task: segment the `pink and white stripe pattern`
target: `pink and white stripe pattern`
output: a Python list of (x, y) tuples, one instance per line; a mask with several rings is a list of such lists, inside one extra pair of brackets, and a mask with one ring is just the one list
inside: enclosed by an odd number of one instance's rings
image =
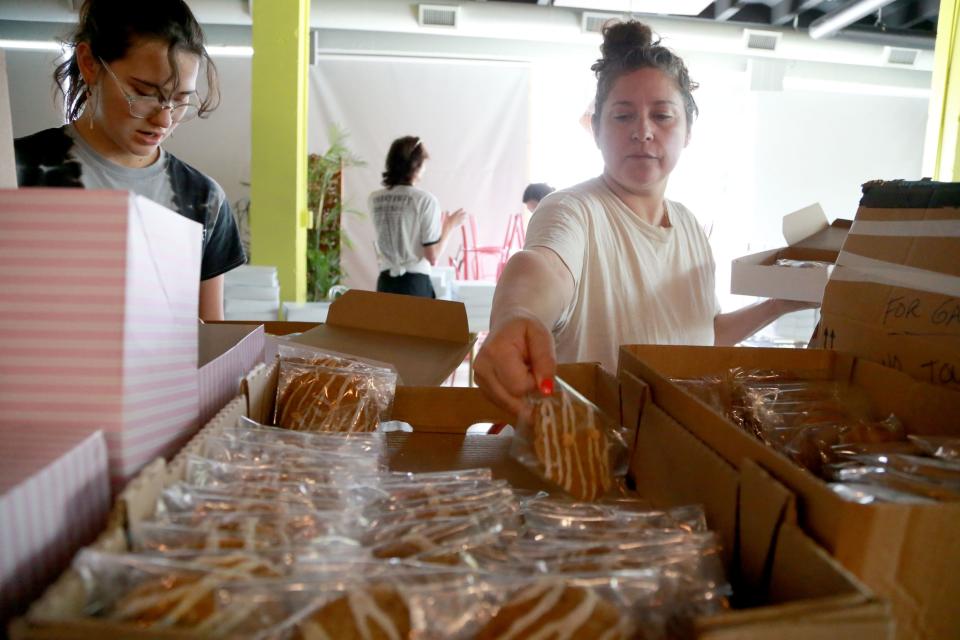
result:
[(157, 204), (128, 192), (61, 189), (0, 190), (0, 425), (49, 426), (64, 430), (102, 428), (107, 441), (112, 479), (117, 486), (155, 456), (173, 453), (197, 428), (197, 320), (202, 226)]
[(92, 540), (104, 526), (110, 504), (110, 490), (106, 447), (103, 432), (78, 429), (66, 430), (7, 425), (0, 428), (3, 446), (0, 450), (0, 587), (0, 625), (5, 625), (11, 616), (16, 615), (65, 569), (75, 551)]
[(248, 325), (223, 325), (209, 324), (201, 327), (201, 342), (212, 333), (224, 333), (219, 337), (227, 340), (226, 350), (199, 368), (199, 424), (204, 425), (233, 398), (238, 395), (242, 378), (257, 364), (264, 361), (265, 339), (264, 327), (260, 325), (255, 327)]

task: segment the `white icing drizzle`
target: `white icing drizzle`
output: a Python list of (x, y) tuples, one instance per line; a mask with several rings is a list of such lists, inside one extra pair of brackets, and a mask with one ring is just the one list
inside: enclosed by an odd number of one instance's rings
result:
[[(546, 476), (556, 482), (568, 492), (572, 492), (575, 487), (579, 489), (579, 494), (586, 497), (593, 497), (591, 489), (597, 484), (604, 489), (608, 488), (609, 463), (607, 446), (594, 411), (587, 409), (585, 425), (578, 425), (575, 403), (570, 393), (560, 392), (559, 402), (547, 400), (539, 404), (540, 421), (539, 426), (542, 445), (542, 460)], [(579, 431), (583, 438), (587, 442), (579, 442), (576, 437)], [(559, 403), (559, 416), (556, 412)]]
[(545, 625), (536, 632), (529, 635), (527, 640), (568, 640), (573, 637), (576, 631), (587, 621), (594, 610), (599, 599), (591, 589), (585, 589), (581, 602), (563, 617)]
[(348, 594), (348, 604), (356, 626), (364, 640), (372, 640), (372, 634), (368, 621), (373, 620), (387, 636), (389, 640), (402, 640), (400, 633), (393, 621), (377, 604), (367, 591), (357, 591)]
[(304, 620), (299, 625), (300, 636), (305, 640), (334, 640), (325, 630), (322, 625), (313, 620)]
[(544, 594), (536, 605), (528, 612), (515, 620), (501, 637), (500, 640), (509, 640), (516, 637), (526, 629), (540, 619), (554, 607), (559, 601), (564, 591), (564, 587), (561, 583), (552, 587)]

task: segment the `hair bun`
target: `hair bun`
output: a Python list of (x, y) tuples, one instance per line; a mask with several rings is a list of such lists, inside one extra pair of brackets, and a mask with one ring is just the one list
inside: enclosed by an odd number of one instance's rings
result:
[(619, 22), (605, 26), (603, 30), (603, 42), (601, 46), (602, 58), (606, 60), (624, 58), (630, 51), (655, 44), (651, 28), (644, 23), (634, 20)]

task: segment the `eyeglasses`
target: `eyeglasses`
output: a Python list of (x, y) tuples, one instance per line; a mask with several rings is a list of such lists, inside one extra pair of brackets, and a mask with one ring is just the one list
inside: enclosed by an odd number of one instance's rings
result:
[(100, 62), (114, 80), (127, 102), (130, 114), (135, 118), (142, 119), (153, 117), (165, 109), (170, 109), (171, 119), (175, 122), (183, 122), (193, 119), (198, 115), (200, 107), (196, 97), (191, 95), (184, 101), (177, 102), (172, 100), (161, 101), (157, 96), (132, 96), (127, 93), (119, 79), (105, 61), (101, 57)]

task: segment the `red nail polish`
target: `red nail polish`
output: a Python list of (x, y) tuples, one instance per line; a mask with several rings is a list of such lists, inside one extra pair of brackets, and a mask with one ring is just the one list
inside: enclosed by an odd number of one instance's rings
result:
[(548, 396), (552, 395), (554, 388), (554, 382), (552, 378), (545, 378), (540, 383), (540, 390), (543, 395)]

